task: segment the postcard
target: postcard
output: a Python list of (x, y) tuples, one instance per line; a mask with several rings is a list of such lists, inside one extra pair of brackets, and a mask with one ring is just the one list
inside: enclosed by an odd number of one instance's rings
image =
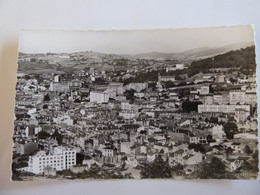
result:
[(257, 111), (257, 93), (254, 30), (251, 25), (238, 26), (176, 29), (112, 31), (23, 31), (20, 35), (17, 76), (13, 148), (12, 181), (82, 179), (244, 179), (258, 179), (258, 134)]

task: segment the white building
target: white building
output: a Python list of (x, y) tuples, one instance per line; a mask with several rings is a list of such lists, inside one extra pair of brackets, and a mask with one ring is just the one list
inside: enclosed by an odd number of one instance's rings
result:
[(106, 157), (113, 157), (115, 152), (115, 150), (111, 147), (106, 147), (102, 149), (102, 155)]
[(213, 96), (213, 100), (214, 104), (222, 104), (222, 94), (214, 94)]
[(158, 81), (161, 82), (165, 82), (170, 81), (174, 82), (175, 80), (175, 76), (174, 75), (170, 76), (161, 76), (159, 73), (158, 77)]
[(50, 91), (64, 92), (68, 92), (70, 88), (69, 87), (69, 82), (51, 82), (50, 85), (49, 90), (50, 88)]
[(36, 155), (32, 156), (29, 157), (28, 166), (28, 167), (27, 171), (36, 174), (40, 174), (44, 172), (44, 168), (47, 167), (55, 168), (57, 170), (64, 170), (74, 165), (76, 165), (76, 152), (75, 150), (59, 146), (54, 148), (53, 154), (46, 155), (45, 151), (39, 151)]
[(120, 147), (120, 152), (127, 154), (130, 154), (131, 151), (130, 148), (132, 145), (132, 143), (130, 142), (121, 142)]
[(256, 92), (246, 92), (245, 97), (245, 103), (252, 105), (255, 105), (257, 102), (257, 96)]
[(55, 118), (54, 116), (53, 118), (53, 122), (58, 123), (56, 124), (61, 124), (61, 123), (65, 124), (69, 126), (72, 126), (73, 124), (73, 119), (70, 119), (72, 118), (68, 115), (59, 115)]
[(122, 95), (124, 92), (125, 91), (123, 87), (123, 83), (117, 82), (111, 82), (110, 84), (109, 82), (108, 90), (109, 96), (110, 98), (114, 98), (118, 95)]
[(212, 105), (200, 104), (202, 105), (198, 105), (198, 113), (212, 112), (213, 113), (226, 113), (230, 114), (231, 113), (235, 114), (236, 110), (237, 109), (241, 109), (245, 110), (246, 114), (246, 117), (250, 115), (250, 105)]
[(213, 139), (214, 139), (218, 141), (222, 141), (226, 136), (226, 134), (223, 129), (223, 126), (221, 125), (215, 125), (210, 129), (209, 130), (210, 134), (211, 132), (212, 138)]
[(213, 100), (214, 102), (213, 98), (214, 99), (212, 94), (207, 94), (209, 95), (200, 95), (200, 102), (201, 100), (203, 104), (209, 104), (209, 105), (213, 104)]
[(148, 88), (148, 83), (130, 83), (124, 87), (128, 90), (133, 89), (138, 92), (142, 91), (143, 90)]
[(176, 68), (177, 70), (181, 70), (184, 69), (184, 64), (176, 64)]
[(121, 104), (121, 109), (124, 110), (131, 110), (131, 103), (130, 105), (129, 101), (125, 100), (127, 101), (122, 101)]
[(136, 115), (136, 113), (130, 110), (124, 110), (120, 112), (119, 115), (120, 116), (124, 118), (125, 119), (133, 119)]
[(231, 91), (229, 92), (230, 104), (238, 104), (236, 103), (244, 104), (245, 102), (245, 92), (243, 91)]
[(235, 118), (237, 122), (243, 122), (247, 119), (248, 113), (246, 110), (242, 109), (236, 109), (235, 112)]
[(208, 93), (209, 95), (210, 89), (209, 85), (202, 85), (200, 91), (201, 96), (202, 95), (207, 95)]
[(222, 83), (226, 82), (226, 76), (224, 75), (219, 75), (217, 76), (215, 81), (218, 83)]
[(105, 103), (109, 101), (109, 93), (106, 91), (91, 91), (90, 94), (90, 102), (103, 103)]
[(59, 82), (60, 80), (60, 75), (55, 75), (54, 78), (54, 82)]

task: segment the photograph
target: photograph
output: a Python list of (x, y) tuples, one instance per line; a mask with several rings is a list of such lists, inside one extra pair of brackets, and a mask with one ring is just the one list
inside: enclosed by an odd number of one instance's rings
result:
[(73, 31), (51, 30), (47, 31), (35, 30), (25, 30), (20, 33), (17, 66), (17, 76), (15, 101), (12, 164), (12, 181), (55, 180), (83, 180), (142, 179), (163, 179), (180, 180), (209, 179), (254, 180), (258, 179), (258, 135), (256, 61), (254, 29), (251, 25), (172, 29), (137, 30)]

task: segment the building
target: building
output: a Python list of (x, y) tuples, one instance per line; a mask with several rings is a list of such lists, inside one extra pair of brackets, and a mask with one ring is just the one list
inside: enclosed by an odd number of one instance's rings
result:
[(235, 104), (239, 103), (240, 104), (244, 104), (245, 102), (245, 92), (243, 91), (231, 91), (229, 92), (230, 104)]
[(110, 98), (114, 98), (118, 95), (122, 95), (124, 92), (125, 91), (123, 87), (123, 83), (117, 82), (111, 82), (110, 84), (109, 82), (108, 90), (109, 96)]
[(200, 91), (201, 96), (202, 95), (206, 95), (209, 94), (210, 90), (210, 86), (208, 85), (202, 85)]
[(223, 126), (221, 125), (215, 125), (210, 129), (209, 130), (210, 134), (211, 132), (212, 138), (213, 139), (215, 139), (217, 141), (221, 141), (226, 138), (226, 134), (223, 129)]
[(51, 82), (50, 85), (50, 91), (61, 92), (67, 92), (71, 89), (70, 88), (69, 82)]
[(81, 81), (77, 80), (73, 80), (69, 82), (69, 85), (70, 89), (81, 88), (82, 86), (82, 85)]
[(245, 110), (246, 116), (249, 116), (250, 114), (250, 105), (212, 105), (200, 104), (202, 105), (198, 105), (198, 113), (220, 113), (235, 114), (236, 110), (237, 109), (241, 109)]
[(215, 82), (218, 83), (225, 83), (226, 81), (226, 76), (224, 75), (218, 75), (216, 78)]
[(148, 88), (148, 83), (129, 83), (129, 84), (125, 86), (127, 90), (133, 89), (137, 92), (139, 92), (143, 90)]
[(222, 104), (222, 94), (214, 94), (213, 97), (213, 103), (216, 104)]
[(35, 106), (36, 104), (36, 100), (29, 98), (25, 98), (21, 99), (17, 99), (16, 101), (16, 105), (19, 106), (29, 106), (30, 105), (31, 106)]
[(119, 115), (120, 116), (124, 118), (125, 119), (133, 119), (136, 115), (136, 113), (134, 111), (130, 110), (124, 110), (120, 112)]
[(113, 147), (106, 147), (102, 149), (102, 155), (105, 157), (113, 157), (116, 151), (115, 150)]
[(60, 146), (59, 146), (55, 148), (52, 154), (47, 155), (45, 151), (39, 151), (36, 155), (32, 156), (29, 157), (28, 166), (28, 167), (27, 171), (35, 174), (39, 174), (43, 173), (46, 167), (50, 167), (57, 170), (58, 171), (67, 169), (72, 166), (77, 164), (76, 163), (76, 151), (72, 149), (67, 148)]
[(91, 91), (90, 94), (90, 102), (103, 103), (107, 103), (109, 100), (109, 93), (106, 91)]
[(246, 92), (245, 97), (245, 103), (248, 104), (252, 105), (256, 105), (257, 101), (257, 96), (256, 92)]
[(161, 76), (159, 73), (158, 77), (158, 81), (161, 82), (165, 82), (170, 81), (174, 82), (175, 80), (175, 76), (174, 75), (170, 76)]
[(200, 95), (200, 101), (204, 104), (208, 104), (209, 105), (213, 104), (214, 100), (214, 98), (212, 94), (209, 94), (205, 95)]
[(58, 83), (59, 81), (60, 83), (60, 75), (55, 75), (54, 78), (54, 82)]
[(122, 101), (121, 104), (121, 109), (124, 110), (131, 110), (132, 105), (128, 102), (130, 101), (125, 100), (127, 101)]
[(248, 115), (248, 112), (244, 109), (236, 109), (235, 112), (235, 118), (237, 122), (243, 122), (247, 119)]

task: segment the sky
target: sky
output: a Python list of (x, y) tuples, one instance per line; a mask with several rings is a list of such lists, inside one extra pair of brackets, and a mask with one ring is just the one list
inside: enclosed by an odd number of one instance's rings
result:
[(136, 54), (154, 52), (175, 53), (202, 47), (222, 47), (233, 43), (246, 42), (254, 42), (254, 30), (249, 24), (244, 26), (219, 27), (205, 28), (192, 28), (176, 29), (154, 30), (104, 31), (22, 31), (20, 35), (19, 46), (19, 51), (25, 53), (44, 53), (48, 52), (59, 53), (68, 53), (84, 51), (89, 51), (105, 53), (120, 54)]

